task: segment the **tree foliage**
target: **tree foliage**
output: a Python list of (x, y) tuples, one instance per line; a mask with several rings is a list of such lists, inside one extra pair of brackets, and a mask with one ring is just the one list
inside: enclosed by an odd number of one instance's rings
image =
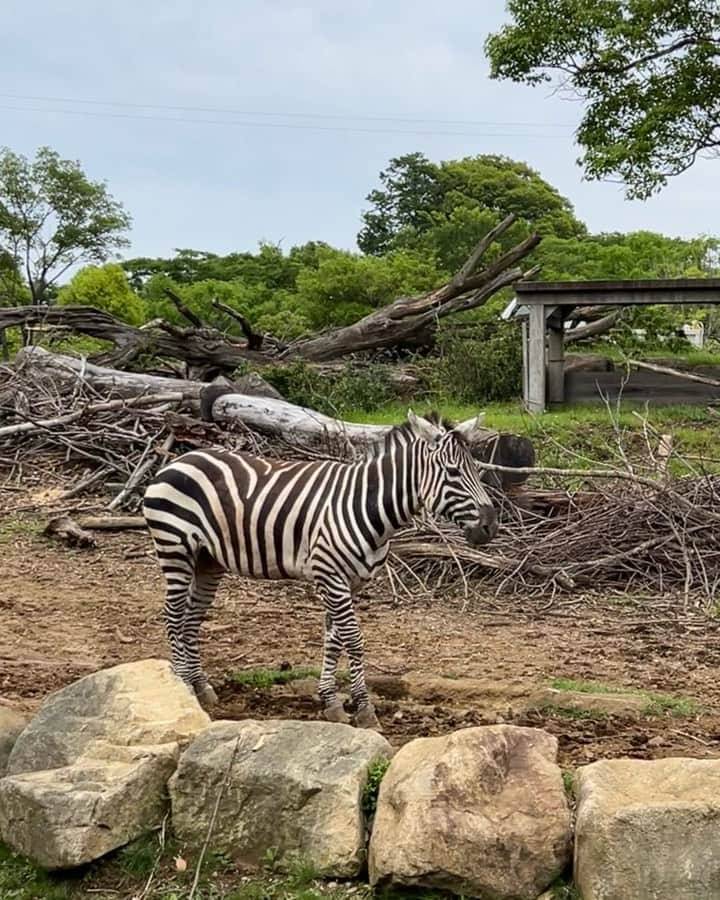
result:
[(358, 245), (365, 254), (380, 256), (394, 250), (412, 250), (434, 255), (441, 269), (450, 272), (460, 266), (479, 238), (510, 212), (519, 217), (515, 228), (504, 235), (504, 246), (511, 246), (532, 228), (542, 234), (570, 237), (583, 234), (586, 228), (574, 215), (571, 203), (527, 164), (499, 156), (485, 155), (434, 164), (419, 152), (392, 159), (380, 176), (381, 187), (372, 191), (367, 198), (372, 207), (363, 214), (363, 227), (358, 236)]
[(626, 184), (628, 196), (645, 198), (666, 184), (668, 178), (688, 169), (703, 152), (717, 153), (720, 144), (720, 5), (717, 0), (509, 0), (507, 6), (513, 21), (485, 41), (493, 77), (534, 84), (556, 80), (560, 87), (585, 100), (585, 112), (576, 136), (584, 151), (580, 161), (590, 179), (618, 177)]
[(62, 160), (54, 150), (44, 147), (39, 149), (33, 161), (6, 148), (0, 151), (0, 252), (12, 259), (27, 281), (34, 303), (46, 302), (54, 285), (70, 268), (81, 262), (103, 262), (117, 249), (128, 244), (124, 234), (131, 221), (123, 206), (111, 197), (104, 183), (90, 181), (76, 161)]
[(79, 271), (68, 284), (59, 290), (57, 301), (59, 305), (81, 305), (92, 306), (105, 311), (132, 325), (142, 325), (146, 318), (146, 307), (142, 300), (130, 287), (123, 269), (117, 264), (108, 264), (102, 267), (87, 267)]

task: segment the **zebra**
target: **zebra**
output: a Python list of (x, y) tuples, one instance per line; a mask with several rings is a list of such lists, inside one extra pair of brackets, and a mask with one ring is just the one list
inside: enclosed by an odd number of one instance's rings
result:
[(340, 655), (344, 649), (349, 659), (351, 700), (357, 727), (381, 729), (365, 682), (362, 637), (353, 605), (352, 593), (386, 561), (389, 539), (423, 507), (463, 528), (466, 541), (477, 546), (491, 541), (498, 531), (498, 518), (467, 444), (483, 414), (455, 426), (433, 413), (424, 418), (409, 410), (406, 422), (394, 426), (366, 458), (355, 463), (328, 460), (280, 461), (223, 449), (192, 450), (163, 466), (145, 492), (143, 511), (166, 584), (165, 620), (174, 671), (208, 708), (218, 699), (202, 668), (198, 641), (200, 628), (225, 571), (261, 580), (293, 579), (312, 582), (324, 603), (324, 647), (319, 692), (324, 717), (331, 722), (351, 722), (337, 693), (335, 676)]

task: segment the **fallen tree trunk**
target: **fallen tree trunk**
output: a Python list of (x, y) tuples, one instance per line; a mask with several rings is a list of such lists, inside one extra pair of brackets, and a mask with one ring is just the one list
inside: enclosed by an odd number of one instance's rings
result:
[[(274, 397), (253, 396), (242, 392), (234, 384), (210, 384), (125, 372), (88, 363), (84, 360), (52, 353), (36, 346), (22, 349), (16, 356), (16, 367), (28, 382), (48, 381), (73, 386), (79, 383), (121, 398), (136, 398), (151, 394), (172, 395), (180, 403), (206, 420), (225, 426), (241, 426), (268, 436), (279, 437), (288, 443), (303, 447), (312, 447), (332, 445), (363, 450), (383, 439), (392, 426), (353, 423), (334, 418)], [(470, 442), (473, 453), (479, 460), (509, 467), (533, 467), (535, 456), (532, 443), (523, 436), (499, 433), (492, 429), (478, 425)], [(523, 474), (487, 472), (487, 481), (504, 487), (523, 482), (527, 476)]]
[(720, 380), (715, 379), (708, 376), (700, 376), (692, 373), (661, 365), (631, 359), (627, 359), (627, 365), (654, 372), (664, 374), (682, 379), (715, 387), (720, 388)]
[[(461, 270), (446, 284), (417, 296), (402, 297), (348, 326), (333, 329), (286, 345), (266, 335), (262, 341), (239, 312), (233, 316), (244, 324), (246, 341), (228, 336), (210, 327), (181, 327), (157, 319), (138, 329), (103, 311), (87, 306), (28, 306), (0, 309), (0, 330), (15, 326), (27, 327), (34, 325), (92, 337), (110, 342), (114, 348), (91, 357), (95, 363), (117, 367), (126, 366), (142, 354), (182, 360), (188, 364), (231, 371), (246, 361), (262, 364), (298, 358), (314, 362), (328, 362), (351, 354), (426, 341), (439, 319), (481, 306), (500, 290), (534, 274), (537, 268), (525, 272), (518, 264), (542, 239), (534, 233), (481, 269), (481, 260), (493, 244), (514, 223), (514, 216), (509, 216), (480, 240)], [(190, 322), (199, 322), (195, 313), (190, 313)]]

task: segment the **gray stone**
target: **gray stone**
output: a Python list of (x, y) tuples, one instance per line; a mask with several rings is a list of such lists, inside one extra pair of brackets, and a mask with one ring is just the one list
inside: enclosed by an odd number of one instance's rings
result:
[(0, 778), (5, 774), (10, 753), (20, 734), (26, 726), (28, 721), (26, 717), (18, 712), (8, 707), (0, 706)]
[(218, 797), (222, 793), (213, 830), (212, 846), (227, 852), (244, 865), (261, 866), (269, 851), (281, 870), (299, 858), (311, 864), (319, 874), (332, 877), (352, 877), (358, 875), (364, 859), (365, 827), (361, 801), (369, 766), (378, 759), (391, 757), (392, 750), (386, 740), (375, 732), (332, 723), (270, 720), (214, 723), (200, 735), (183, 754), (170, 784), (173, 829), (180, 840), (193, 847), (200, 847), (207, 834)]
[(659, 760), (603, 760), (581, 768), (576, 773), (577, 812), (575, 854), (575, 878), (584, 900), (706, 900), (720, 896), (720, 760), (703, 760), (684, 758), (668, 758)]
[(463, 729), (446, 736), (414, 740), (397, 751), (381, 785), (369, 853), (369, 869), (371, 885), (426, 887), (495, 900), (535, 900), (564, 869), (571, 856), (570, 814), (564, 790), (561, 771), (556, 762), (557, 740), (542, 730), (501, 725)]
[[(157, 748), (107, 748), (110, 759), (80, 758), (72, 765), (50, 770), (29, 772), (0, 779), (0, 832), (11, 847), (49, 870), (70, 868), (91, 862), (160, 825), (167, 809), (166, 784), (177, 763), (177, 756), (170, 744)], [(99, 745), (94, 746), (95, 753), (99, 753)]]
[(98, 740), (121, 746), (174, 743), (186, 746), (195, 734), (209, 724), (210, 719), (200, 706), (195, 696), (173, 672), (169, 663), (162, 660), (149, 659), (120, 665), (88, 675), (49, 696), (15, 743), (8, 762), (8, 774), (57, 768), (71, 764), (85, 753), (87, 746)]
[(175, 768), (181, 749), (211, 721), (192, 693), (162, 660), (147, 660), (118, 666), (89, 675), (48, 697), (16, 741), (9, 758), (7, 776), (0, 781), (0, 840), (49, 869), (56, 869), (88, 863), (157, 826), (168, 806), (166, 784)]

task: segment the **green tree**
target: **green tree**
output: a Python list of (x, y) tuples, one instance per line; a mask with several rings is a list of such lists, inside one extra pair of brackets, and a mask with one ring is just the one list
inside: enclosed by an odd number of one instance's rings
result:
[(386, 305), (399, 297), (419, 293), (438, 285), (444, 279), (432, 260), (411, 251), (397, 251), (382, 257), (360, 256), (345, 251), (326, 249), (320, 253), (317, 268), (307, 268), (300, 271), (297, 278), (296, 307), (307, 319), (312, 329), (351, 324), (376, 308)]
[(503, 217), (510, 213), (516, 214), (518, 225), (504, 234), (503, 247), (517, 242), (531, 227), (541, 233), (569, 237), (584, 234), (585, 226), (575, 218), (570, 202), (526, 164), (500, 156), (484, 155), (436, 164), (429, 161), (421, 154), (416, 153), (391, 160), (387, 169), (380, 173), (381, 187), (367, 195), (372, 207), (363, 214), (364, 225), (358, 236), (358, 245), (365, 254), (381, 255), (393, 250), (406, 249), (435, 254), (440, 268), (449, 273), (457, 269), (480, 238)]
[(121, 204), (111, 197), (104, 183), (90, 181), (77, 162), (61, 159), (55, 151), (44, 147), (39, 149), (33, 161), (6, 148), (0, 150), (0, 250), (11, 258), (27, 280), (33, 303), (45, 303), (58, 279), (73, 266), (81, 262), (103, 262), (117, 249), (127, 244), (125, 233), (131, 221)]
[(492, 76), (530, 84), (557, 81), (558, 85), (583, 100), (585, 112), (576, 136), (584, 151), (580, 161), (590, 179), (618, 177), (625, 183), (628, 196), (645, 198), (666, 184), (669, 178), (689, 168), (701, 153), (717, 154), (720, 144), (720, 5), (715, 0), (511, 0), (506, 4), (513, 21), (485, 41)]
[(77, 272), (69, 284), (59, 289), (57, 301), (59, 305), (85, 305), (99, 308), (132, 325), (141, 325), (146, 319), (146, 309), (143, 300), (130, 288), (124, 270), (117, 264), (108, 264), (101, 267), (87, 267)]
[(718, 268), (718, 254), (720, 250), (720, 240), (708, 236), (685, 240), (647, 231), (628, 233), (609, 233), (589, 236), (579, 239), (546, 238), (537, 249), (536, 258), (542, 267), (540, 277), (545, 280), (625, 279), (696, 277), (706, 277), (715, 274)]

